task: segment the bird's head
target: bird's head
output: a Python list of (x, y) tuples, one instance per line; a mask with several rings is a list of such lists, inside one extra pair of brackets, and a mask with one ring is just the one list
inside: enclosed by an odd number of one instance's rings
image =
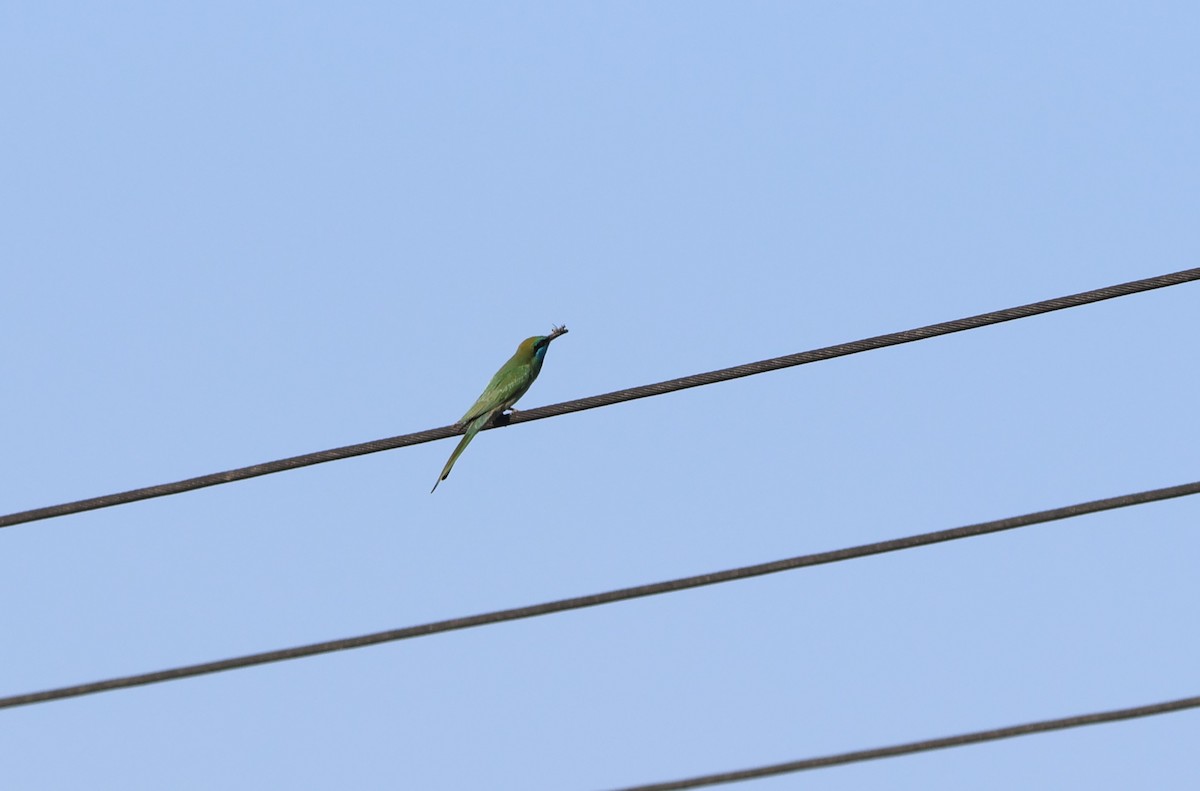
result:
[(533, 336), (522, 341), (518, 349), (518, 353), (541, 359), (543, 358), (551, 341), (560, 336), (569, 332), (565, 326), (555, 326), (548, 335), (540, 336)]

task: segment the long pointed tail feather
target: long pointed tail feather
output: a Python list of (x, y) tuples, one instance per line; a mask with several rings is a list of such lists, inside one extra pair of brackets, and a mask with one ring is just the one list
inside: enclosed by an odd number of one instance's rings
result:
[(431, 491), (433, 494), (440, 482), (446, 479), (459, 456), (479, 431), (491, 417), (490, 412), (477, 418), (469, 424), (463, 437), (447, 461), (439, 477)]

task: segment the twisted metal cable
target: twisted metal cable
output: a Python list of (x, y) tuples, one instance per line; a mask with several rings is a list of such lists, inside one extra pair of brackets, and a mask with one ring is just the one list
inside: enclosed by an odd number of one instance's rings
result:
[(1019, 736), (1164, 714), (1200, 707), (1200, 696), (1196, 696), (1141, 706), (1097, 712), (951, 736), (870, 749), (861, 750), (678, 780), (623, 788), (618, 791), (675, 791), (735, 782), (783, 774), (911, 754), (1010, 738)]
[[(977, 328), (1193, 281), (1200, 280), (1200, 267), (978, 315), (727, 368), (522, 411), (488, 428), (527, 422), (715, 383)], [(271, 461), (221, 472), (0, 516), (0, 528), (189, 491), (332, 461), (439, 440), (463, 433), (463, 427), (451, 425), (433, 429)]]
[(1200, 493), (1200, 480), (1191, 483), (1080, 503), (1017, 516), (830, 551), (822, 552), (649, 584), (428, 623), (385, 631), (151, 672), (0, 698), (0, 709), (9, 708), (168, 681), (436, 634), (579, 609), (831, 563), (977, 536), (1118, 508), (1158, 501)]

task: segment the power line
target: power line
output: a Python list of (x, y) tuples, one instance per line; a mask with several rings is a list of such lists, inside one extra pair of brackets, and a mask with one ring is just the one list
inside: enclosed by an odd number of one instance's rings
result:
[(781, 572), (794, 569), (831, 563), (998, 532), (1102, 511), (1200, 493), (1200, 481), (1087, 502), (992, 521), (742, 567), (537, 604), (433, 622), (402, 628), (152, 672), (0, 698), (0, 709), (40, 703), (125, 688), (162, 682), (350, 649), (579, 609)]
[(623, 788), (618, 791), (673, 791), (728, 783), (808, 770), (992, 741), (1026, 735), (1170, 713), (1200, 707), (1200, 696), (1135, 707), (1098, 712), (946, 737), (836, 754), (723, 773), (698, 776), (686, 779)]
[[(632, 388), (519, 412), (487, 428), (536, 420), (705, 385), (967, 330), (1193, 281), (1200, 280), (1200, 267), (1173, 273), (913, 329)], [(428, 442), (461, 434), (463, 427), (447, 426), (420, 432), (331, 449), (162, 484), (0, 516), (0, 528), (194, 490), (322, 463)]]

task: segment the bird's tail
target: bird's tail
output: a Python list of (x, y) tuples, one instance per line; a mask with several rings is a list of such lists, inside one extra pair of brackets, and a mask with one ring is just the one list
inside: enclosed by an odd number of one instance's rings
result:
[(435, 491), (439, 483), (446, 479), (459, 456), (491, 416), (490, 412), (485, 414), (474, 420), (469, 424), (463, 437), (447, 461), (431, 492)]

